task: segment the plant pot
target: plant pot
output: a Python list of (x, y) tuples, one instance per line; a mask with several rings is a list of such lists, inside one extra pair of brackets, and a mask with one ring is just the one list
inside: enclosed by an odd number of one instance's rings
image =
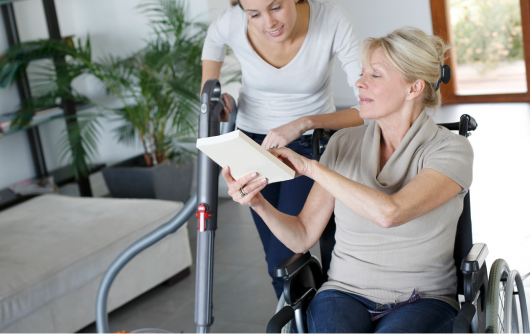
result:
[(144, 198), (159, 199), (185, 202), (189, 199), (192, 184), (193, 170), (194, 162), (189, 162), (177, 166), (176, 164), (167, 162), (150, 167), (146, 167), (145, 161), (143, 155), (140, 155), (113, 166), (103, 169), (103, 175), (111, 196), (115, 198)]

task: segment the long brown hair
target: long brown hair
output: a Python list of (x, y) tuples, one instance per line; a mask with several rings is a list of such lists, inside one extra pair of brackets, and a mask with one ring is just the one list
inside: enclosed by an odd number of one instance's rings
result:
[[(241, 5), (240, 0), (235, 1), (237, 2), (237, 3), (240, 7), (240, 8), (244, 10), (243, 6)], [(299, 0), (298, 3), (302, 3), (306, 0)]]

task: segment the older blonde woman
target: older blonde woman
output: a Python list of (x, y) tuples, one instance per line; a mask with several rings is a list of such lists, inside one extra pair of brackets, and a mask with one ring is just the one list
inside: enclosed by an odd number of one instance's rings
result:
[[(337, 224), (336, 241), (327, 281), (310, 304), (307, 312), (309, 330), (316, 332), (450, 332), (458, 309), (453, 251), (457, 222), (463, 206), (463, 199), (472, 181), (473, 151), (467, 139), (437, 126), (425, 110), (439, 106), (441, 97), (437, 88), (442, 75), (441, 67), (447, 48), (439, 38), (430, 36), (415, 28), (401, 28), (382, 38), (365, 40), (362, 49), (363, 68), (361, 77), (356, 84), (360, 91), (361, 117), (372, 121), (363, 126), (341, 130), (333, 136), (320, 162), (307, 159), (285, 148), (276, 149), (271, 151), (295, 170), (298, 175), (306, 175), (315, 181), (302, 212), (297, 217), (281, 214), (259, 195), (267, 180), (247, 185), (256, 175), (248, 175), (236, 181), (230, 175), (228, 167), (222, 172), (229, 185), (229, 193), (235, 201), (253, 208), (282, 242), (295, 252), (304, 252), (316, 243), (334, 209)], [(247, 195), (242, 197), (239, 191), (242, 187)]]

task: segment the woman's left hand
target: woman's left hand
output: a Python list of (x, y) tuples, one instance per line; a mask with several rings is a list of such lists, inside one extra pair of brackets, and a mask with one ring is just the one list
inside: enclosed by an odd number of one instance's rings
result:
[(303, 135), (306, 130), (303, 125), (303, 119), (299, 119), (288, 123), (282, 126), (269, 130), (266, 136), (261, 145), (263, 148), (268, 149), (282, 147), (286, 146), (293, 141)]
[(302, 175), (311, 177), (313, 160), (303, 157), (305, 156), (300, 155), (288, 148), (282, 147), (283, 148), (272, 149), (268, 151), (275, 156), (296, 172), (295, 177)]

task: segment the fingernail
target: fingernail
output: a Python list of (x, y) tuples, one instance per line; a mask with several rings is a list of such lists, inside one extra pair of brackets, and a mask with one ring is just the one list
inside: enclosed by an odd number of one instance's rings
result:
[(261, 180), (262, 185), (263, 184), (267, 183), (267, 179), (265, 178)]
[(251, 177), (256, 177), (257, 175), (257, 173), (253, 172), (255, 173), (252, 173)]
[(228, 171), (228, 166), (225, 166), (223, 169), (226, 171), (227, 169)]

